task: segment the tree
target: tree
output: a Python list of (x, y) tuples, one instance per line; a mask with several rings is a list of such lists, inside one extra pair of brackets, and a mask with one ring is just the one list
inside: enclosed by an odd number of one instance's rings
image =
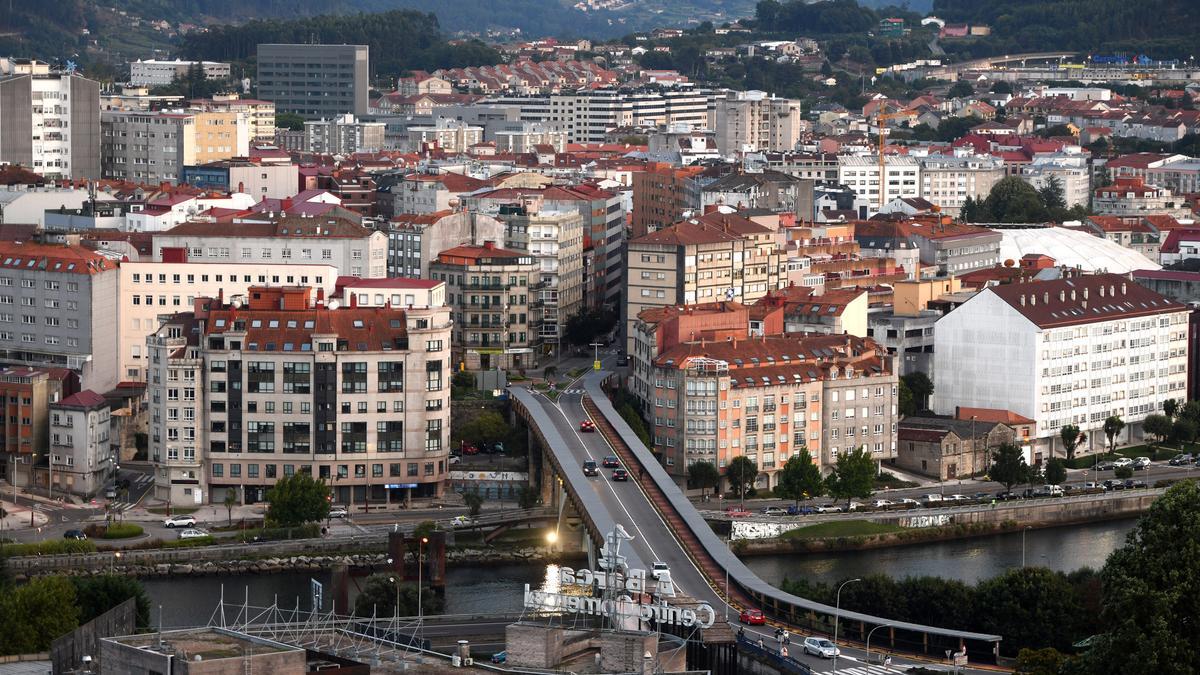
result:
[(1184, 443), (1190, 443), (1194, 441), (1197, 436), (1197, 424), (1193, 420), (1185, 418), (1180, 418), (1173, 423), (1171, 431), (1173, 437), (1177, 442)]
[(477, 444), (483, 444), (490, 445), (495, 442), (507, 439), (512, 430), (500, 413), (492, 411), (485, 411), (474, 416), (466, 422), (456, 425), (455, 434), (459, 440)]
[(1132, 467), (1128, 466), (1120, 466), (1115, 468), (1114, 469), (1114, 477), (1120, 479), (1127, 479), (1132, 478), (1134, 471)]
[(232, 508), (238, 504), (238, 497), (235, 489), (231, 488), (226, 488), (223, 504), (227, 510), (227, 521), (229, 526), (232, 526)]
[(268, 523), (281, 527), (293, 527), (324, 519), (330, 510), (330, 489), (325, 483), (316, 479), (308, 472), (299, 472), (292, 475), (280, 478), (267, 493), (268, 508), (266, 518)]
[(1169, 418), (1174, 419), (1179, 410), (1179, 404), (1177, 400), (1173, 398), (1171, 398), (1164, 401), (1162, 405), (1164, 414)]
[(1063, 574), (1041, 567), (1018, 568), (976, 585), (974, 610), (980, 630), (1004, 636), (1003, 648), (1012, 653), (1026, 647), (1042, 647), (1049, 646), (1065, 651), (1077, 640), (1084, 636), (1076, 636), (1082, 613), (1079, 600)]
[(75, 588), (76, 602), (80, 611), (79, 622), (85, 623), (112, 609), (129, 598), (134, 598), (136, 606), (136, 623), (138, 628), (148, 628), (150, 623), (150, 601), (141, 582), (134, 578), (113, 574), (97, 576), (75, 576), (70, 578)]
[(852, 498), (868, 498), (872, 493), (877, 467), (869, 453), (863, 448), (857, 448), (852, 451), (840, 453), (832, 472), (826, 479), (825, 488), (830, 496), (837, 500), (846, 499), (848, 504)]
[(413, 537), (418, 539), (427, 538), (434, 532), (438, 530), (438, 524), (432, 520), (426, 520), (424, 521), (420, 521), (414, 528), (413, 533)]
[(833, 76), (833, 70), (832, 66), (828, 60), (824, 60), (821, 66), (821, 73), (823, 77), (828, 78)]
[(22, 654), (47, 651), (53, 639), (78, 627), (79, 613), (74, 586), (68, 578), (60, 576), (41, 576), (0, 596), (0, 655)]
[(999, 94), (1001, 95), (1013, 93), (1013, 89), (1010, 83), (1004, 80), (997, 80), (990, 88), (991, 93)]
[(1018, 654), (1014, 675), (1060, 675), (1067, 658), (1062, 653), (1052, 648), (1047, 647), (1042, 649), (1022, 649)]
[(998, 181), (992, 188), (988, 195), (982, 202), (978, 210), (977, 222), (1029, 223), (1034, 222), (1045, 222), (1050, 216), (1037, 190), (1019, 177), (1009, 176)]
[[(612, 331), (618, 320), (614, 313), (582, 312), (568, 319), (564, 332), (564, 337), (569, 344), (580, 346), (594, 342), (601, 337)], [(630, 144), (639, 145), (646, 145), (646, 137), (627, 139), (642, 142)]]
[(947, 95), (950, 98), (959, 98), (970, 97), (974, 95), (974, 89), (970, 83), (965, 80), (958, 80), (950, 88)]
[(1200, 596), (1200, 575), (1193, 573), (1200, 565), (1200, 551), (1195, 544), (1200, 537), (1200, 485), (1193, 481), (1183, 481), (1173, 486), (1153, 503), (1120, 548), (1110, 555), (1101, 573), (1102, 588), (1101, 621), (1106, 630), (1091, 649), (1082, 656), (1082, 672), (1104, 675), (1123, 673), (1160, 673), (1174, 675), (1200, 672), (1200, 623), (1197, 619), (1197, 600)]
[(1116, 446), (1116, 439), (1124, 428), (1126, 423), (1118, 416), (1109, 416), (1104, 422), (1103, 430), (1107, 438), (1110, 452), (1115, 452)]
[(468, 509), (468, 513), (470, 517), (474, 518), (479, 516), (484, 499), (476, 489), (468, 492), (463, 493), (464, 502)]
[(1068, 461), (1074, 460), (1075, 452), (1082, 438), (1080, 428), (1073, 424), (1068, 424), (1061, 427), (1060, 434)]
[(1064, 461), (1060, 458), (1052, 458), (1047, 462), (1044, 474), (1045, 483), (1052, 485), (1060, 485), (1066, 481), (1067, 477), (1066, 467)]
[(899, 403), (898, 405), (901, 416), (909, 416), (917, 414), (917, 410), (913, 395), (904, 378), (900, 378), (898, 386), (898, 391)]
[(538, 491), (531, 486), (527, 485), (523, 485), (518, 489), (517, 496), (517, 500), (519, 508), (524, 509), (531, 509), (537, 506), (541, 499)]
[(785, 463), (780, 473), (776, 490), (778, 496), (795, 499), (797, 507), (801, 499), (810, 499), (821, 495), (824, 488), (824, 484), (820, 469), (814, 462), (812, 456), (806, 447), (801, 447)]
[(287, 112), (276, 113), (275, 122), (275, 127), (294, 131), (303, 131), (304, 127), (304, 118), (298, 114)]
[(1155, 414), (1151, 414), (1146, 416), (1143, 422), (1143, 428), (1145, 433), (1150, 434), (1157, 437), (1159, 443), (1163, 442), (1166, 438), (1172, 434), (1173, 429), (1173, 425), (1170, 418), (1165, 415)]
[(934, 392), (934, 384), (928, 376), (924, 372), (917, 371), (902, 377), (913, 396), (915, 404), (918, 410), (928, 410), (929, 399)]
[(737, 497), (744, 497), (747, 490), (753, 487), (758, 474), (758, 468), (756, 462), (743, 455), (739, 455), (731, 460), (726, 468), (726, 477), (729, 482), (730, 489)]
[(694, 488), (704, 490), (711, 488), (717, 488), (720, 483), (720, 474), (718, 469), (712, 462), (704, 461), (698, 461), (688, 465), (688, 483)]
[(1065, 194), (1061, 180), (1056, 176), (1050, 175), (1038, 192), (1044, 207), (1053, 212), (1066, 209)]
[(426, 586), (418, 601), (417, 585), (413, 583), (404, 583), (397, 575), (386, 573), (377, 573), (368, 577), (355, 601), (354, 614), (361, 617), (416, 616), (420, 613), (424, 615), (441, 614), (443, 606), (442, 598)]
[(1025, 482), (1029, 474), (1029, 469), (1020, 446), (1010, 443), (1002, 443), (993, 453), (993, 462), (989, 472), (991, 479), (1004, 485), (1006, 491), (1011, 491), (1013, 485)]

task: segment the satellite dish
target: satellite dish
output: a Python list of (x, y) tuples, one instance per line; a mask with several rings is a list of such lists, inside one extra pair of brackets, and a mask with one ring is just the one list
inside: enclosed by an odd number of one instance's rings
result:
[(732, 286), (726, 290), (726, 295), (727, 299), (732, 300), (735, 296), (735, 290)]

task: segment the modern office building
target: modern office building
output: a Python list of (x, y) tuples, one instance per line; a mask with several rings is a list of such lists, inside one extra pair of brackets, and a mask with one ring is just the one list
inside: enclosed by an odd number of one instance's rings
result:
[(275, 103), (277, 113), (294, 113), (308, 120), (326, 119), (349, 113), (360, 116), (368, 114), (369, 72), (369, 49), (367, 45), (259, 44), (257, 50), (258, 97)]
[(193, 68), (199, 68), (207, 80), (228, 80), (231, 75), (231, 67), (229, 63), (205, 61), (167, 60), (139, 60), (129, 63), (130, 71), (130, 85), (138, 87), (156, 87), (170, 84), (176, 79), (186, 77)]
[(34, 61), (11, 61), (5, 58), (0, 64), (0, 162), (18, 164), (48, 178), (95, 179), (101, 177), (100, 144), (100, 83), (69, 72), (52, 72), (47, 64)]

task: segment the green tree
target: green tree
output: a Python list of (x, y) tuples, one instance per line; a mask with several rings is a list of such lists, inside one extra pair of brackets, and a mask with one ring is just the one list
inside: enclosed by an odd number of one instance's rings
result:
[(290, 476), (281, 477), (267, 493), (268, 508), (266, 516), (267, 522), (277, 527), (294, 527), (311, 522), (317, 522), (325, 518), (329, 511), (330, 505), (329, 501), (330, 493), (328, 486), (323, 482), (316, 479), (309, 472), (298, 472)]
[(995, 184), (979, 208), (978, 222), (1027, 223), (1038, 223), (1047, 221), (1050, 215), (1042, 201), (1041, 195), (1030, 184), (1015, 176), (1011, 176), (1002, 179)]
[(1143, 422), (1143, 428), (1145, 433), (1155, 436), (1160, 444), (1162, 442), (1173, 433), (1173, 425), (1171, 420), (1167, 415), (1151, 414), (1146, 416)]
[(1101, 621), (1107, 628), (1096, 645), (1082, 657), (1083, 672), (1101, 675), (1132, 673), (1159, 673), (1171, 675), (1200, 672), (1200, 627), (1198, 601), (1200, 597), (1200, 576), (1194, 573), (1200, 566), (1200, 517), (1200, 485), (1193, 481), (1183, 481), (1173, 486), (1153, 503), (1120, 548), (1110, 555), (1101, 573), (1102, 586)]
[(460, 441), (465, 441), (469, 443), (490, 445), (498, 441), (503, 441), (507, 439), (512, 430), (500, 413), (492, 411), (484, 411), (474, 416), (466, 422), (456, 425), (455, 434)]
[(1077, 448), (1082, 438), (1080, 428), (1073, 424), (1067, 424), (1062, 427), (1060, 431), (1060, 435), (1066, 454), (1068, 461), (1073, 460)]
[(874, 460), (864, 448), (857, 448), (852, 451), (840, 453), (830, 475), (826, 478), (825, 488), (829, 495), (836, 500), (845, 499), (848, 505), (853, 498), (868, 498), (872, 493), (877, 468)]
[(1060, 652), (1052, 648), (1047, 647), (1042, 649), (1023, 649), (1019, 651), (1013, 675), (1060, 675), (1067, 658)]
[(798, 506), (801, 499), (810, 499), (821, 495), (824, 485), (820, 469), (814, 462), (812, 456), (806, 447), (802, 447), (787, 460), (780, 472), (776, 489), (776, 495), (786, 498), (792, 498)]
[(1174, 419), (1179, 410), (1179, 404), (1177, 400), (1173, 398), (1171, 398), (1164, 401), (1162, 405), (1164, 414), (1169, 418)]
[(900, 378), (898, 387), (899, 409), (901, 416), (910, 416), (917, 414), (917, 409), (913, 395), (904, 378)]
[(523, 485), (518, 489), (517, 496), (517, 500), (519, 508), (524, 509), (531, 509), (535, 507), (540, 503), (541, 499), (537, 490), (531, 486), (527, 485)]
[[(614, 313), (582, 312), (568, 319), (564, 332), (564, 336), (569, 344), (580, 346), (587, 345), (595, 341), (613, 330), (618, 319)], [(632, 140), (639, 140), (643, 143), (631, 143), (637, 145), (645, 145), (645, 137), (640, 137)]]
[(1116, 439), (1124, 428), (1126, 423), (1118, 416), (1109, 416), (1104, 422), (1103, 430), (1107, 438), (1110, 452), (1115, 452), (1116, 446)]
[(427, 538), (434, 532), (438, 530), (438, 524), (432, 520), (425, 520), (419, 522), (414, 528), (413, 533), (413, 537), (417, 539)]
[(1011, 491), (1012, 486), (1026, 481), (1030, 472), (1022, 451), (1020, 447), (1011, 443), (1002, 443), (993, 453), (993, 461), (989, 473), (991, 479), (1004, 485), (1006, 491)]
[(974, 95), (974, 89), (970, 83), (965, 80), (958, 80), (949, 88), (947, 95), (950, 98), (959, 98), (970, 97)]
[(76, 603), (75, 586), (64, 576), (40, 576), (0, 596), (0, 655), (22, 654), (47, 651), (53, 639), (76, 628), (78, 624), (80, 610)]
[(647, 448), (653, 447), (645, 422), (641, 416), (627, 400), (616, 408), (617, 411), (633, 431)]
[(236, 490), (232, 488), (226, 488), (223, 504), (227, 510), (227, 522), (229, 526), (232, 526), (232, 508), (238, 504), (238, 498)]
[(990, 89), (991, 92), (997, 94), (1013, 94), (1013, 89), (1011, 84), (1003, 80), (994, 82)]
[(304, 127), (304, 118), (298, 114), (287, 112), (276, 113), (275, 122), (275, 127), (294, 131), (303, 131)]
[(76, 600), (80, 613), (79, 620), (81, 624), (92, 620), (130, 598), (135, 599), (136, 609), (136, 625), (140, 630), (150, 626), (150, 601), (141, 582), (134, 578), (113, 574), (96, 576), (75, 576), (70, 578), (75, 588)]
[(1190, 443), (1194, 441), (1197, 436), (1197, 424), (1192, 419), (1182, 418), (1176, 420), (1172, 426), (1171, 432), (1173, 437), (1177, 442), (1184, 443)]
[(712, 462), (704, 461), (697, 461), (692, 463), (688, 467), (688, 482), (690, 486), (696, 489), (706, 490), (710, 488), (716, 489), (720, 483), (720, 474), (718, 469)]
[(1122, 466), (1114, 468), (1114, 477), (1120, 479), (1128, 479), (1133, 477), (1134, 473), (1134, 469), (1129, 466)]
[(726, 468), (726, 477), (729, 483), (730, 489), (737, 497), (744, 497), (746, 492), (754, 486), (758, 473), (757, 463), (744, 455), (739, 455), (731, 460)]
[(1067, 477), (1066, 465), (1061, 458), (1052, 458), (1047, 462), (1044, 475), (1045, 483), (1052, 485), (1060, 485), (1066, 481)]
[(1057, 176), (1051, 175), (1045, 182), (1038, 192), (1044, 207), (1053, 212), (1064, 210), (1066, 209), (1065, 194), (1061, 180)]
[(1065, 651), (1080, 638), (1077, 631), (1082, 613), (1079, 600), (1063, 574), (1041, 567), (1030, 567), (1012, 570), (976, 585), (974, 610), (980, 630), (1005, 636), (1002, 648), (1012, 654), (1023, 648), (1048, 646)]
[(479, 516), (484, 499), (477, 490), (474, 490), (463, 493), (463, 500), (468, 509), (468, 514), (473, 518)]
[(418, 593), (416, 584), (402, 581), (396, 574), (378, 573), (368, 577), (355, 601), (354, 614), (361, 617), (416, 616), (420, 613), (425, 615), (441, 614), (444, 605), (443, 600), (426, 585), (420, 597), (420, 612), (418, 610)]
[(917, 371), (901, 377), (905, 382), (913, 397), (915, 405), (918, 411), (923, 410), (927, 410), (929, 406), (929, 400), (934, 392), (934, 384), (930, 378), (923, 372)]

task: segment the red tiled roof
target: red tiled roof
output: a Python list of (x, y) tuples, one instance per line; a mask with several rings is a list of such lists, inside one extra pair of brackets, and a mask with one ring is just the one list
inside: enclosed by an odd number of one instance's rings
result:
[(377, 278), (367, 279), (349, 276), (340, 276), (335, 282), (335, 287), (356, 289), (363, 288), (377, 288), (400, 289), (407, 288), (432, 289), (445, 282), (435, 280), (397, 277), (389, 278)]
[(530, 257), (529, 253), (522, 251), (518, 251), (486, 246), (464, 245), (445, 250), (438, 253), (438, 262), (445, 262), (441, 258), (462, 258), (474, 260), (489, 258), (505, 258), (514, 259), (522, 257)]
[(244, 352), (263, 351), (290, 351), (302, 351), (302, 345), (310, 345), (313, 335), (335, 335), (344, 340), (349, 351), (379, 351), (385, 349), (397, 349), (401, 340), (407, 336), (405, 314), (402, 310), (387, 308), (345, 308), (331, 309), (317, 307), (300, 310), (262, 310), (236, 309), (231, 307), (210, 311), (206, 327), (207, 335), (219, 335), (235, 331), (235, 322), (241, 322), (239, 332), (244, 332), (243, 347)]
[(736, 214), (728, 214), (713, 212), (696, 218), (688, 219), (631, 240), (629, 244), (653, 244), (683, 246), (694, 244), (713, 243), (736, 241), (752, 235), (759, 235), (772, 233), (769, 228)]
[(116, 263), (82, 246), (72, 245), (46, 244), (35, 242), (0, 241), (0, 268), (31, 270), (38, 270), (47, 272), (92, 275), (116, 269)]
[(980, 422), (999, 423), (1010, 425), (1021, 425), (1034, 424), (1035, 420), (1026, 417), (1009, 410), (1001, 409), (964, 407), (957, 407), (957, 418), (961, 420), (968, 420), (974, 417)]
[(1148, 316), (1187, 309), (1184, 305), (1170, 300), (1120, 275), (1111, 274), (1072, 276), (1056, 280), (1016, 283), (990, 287), (982, 292), (993, 293), (1034, 324), (1042, 328), (1052, 328), (1143, 316)]
[(63, 399), (56, 404), (59, 407), (84, 408), (84, 409), (107, 405), (107, 400), (102, 396), (91, 390), (84, 390)]

